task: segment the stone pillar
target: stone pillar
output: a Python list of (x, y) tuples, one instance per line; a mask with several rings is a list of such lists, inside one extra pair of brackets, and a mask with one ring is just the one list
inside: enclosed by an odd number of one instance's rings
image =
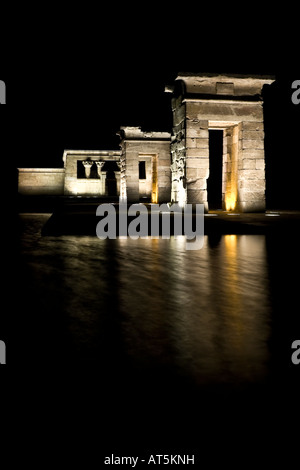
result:
[(97, 171), (97, 173), (100, 179), (101, 179), (102, 175), (102, 171), (101, 173), (102, 168), (105, 163), (104, 161), (96, 161)]
[(101, 195), (106, 195), (106, 172), (104, 172), (106, 171), (102, 172), (101, 177)]
[(253, 121), (245, 121), (240, 124), (241, 130), (239, 145), (239, 153), (238, 188), (239, 197), (238, 206), (239, 210), (244, 212), (265, 211), (265, 164), (264, 141), (264, 127), (262, 109), (261, 110), (261, 120)]
[(171, 167), (170, 165), (171, 173), (171, 202), (176, 202), (183, 206), (187, 201), (186, 174), (186, 127), (185, 123), (186, 107), (185, 103), (183, 103), (181, 97), (172, 99), (173, 123), (173, 136), (171, 142)]
[(125, 201), (127, 200), (126, 181), (126, 162), (125, 155), (122, 153), (120, 160), (120, 201)]
[(230, 126), (224, 129), (223, 134), (223, 166), (222, 189), (222, 200), (223, 210), (230, 211), (237, 209), (238, 199), (238, 172), (239, 150), (239, 124), (234, 126)]
[(187, 202), (190, 203), (200, 203), (204, 204), (204, 209), (207, 213), (208, 208), (207, 197), (207, 179), (209, 176), (209, 141), (208, 120), (198, 119), (197, 111), (193, 105), (193, 103), (188, 103), (187, 110), (188, 117), (186, 121), (186, 172)]
[(85, 174), (86, 178), (90, 178), (91, 170), (91, 168), (93, 164), (93, 162), (89, 160), (85, 161), (82, 162), (82, 163), (85, 169)]
[(117, 172), (115, 172), (116, 181), (117, 195), (120, 195), (120, 172), (115, 171)]

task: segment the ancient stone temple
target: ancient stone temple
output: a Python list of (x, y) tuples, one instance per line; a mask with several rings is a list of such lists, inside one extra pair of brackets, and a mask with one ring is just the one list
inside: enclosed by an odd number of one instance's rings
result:
[(252, 212), (265, 210), (265, 177), (264, 122), (262, 93), (264, 85), (272, 84), (274, 77), (234, 75), (218, 75), (198, 73), (180, 73), (172, 86), (168, 86), (165, 91), (172, 94), (173, 129), (171, 134), (167, 132), (144, 132), (140, 127), (122, 127), (118, 133), (120, 137), (120, 150), (65, 150), (63, 156), (64, 169), (41, 169), (19, 168), (19, 193), (24, 194), (98, 197), (103, 198), (118, 198), (122, 201), (155, 203), (170, 202), (204, 204), (205, 211), (209, 210), (209, 191), (216, 191), (216, 187), (209, 189), (209, 182), (212, 177), (211, 136), (213, 131), (217, 131), (222, 143), (220, 159), (220, 209), (231, 211)]

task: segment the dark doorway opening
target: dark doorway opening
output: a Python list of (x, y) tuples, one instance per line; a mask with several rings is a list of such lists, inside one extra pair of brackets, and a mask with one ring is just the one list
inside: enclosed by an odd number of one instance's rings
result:
[(102, 169), (103, 172), (106, 172), (106, 182), (105, 180), (106, 188), (106, 195), (109, 196), (117, 196), (117, 186), (116, 173), (114, 172), (118, 171), (118, 167), (115, 161), (106, 161)]
[(144, 161), (139, 161), (139, 179), (146, 179), (146, 162)]
[(209, 210), (222, 210), (222, 178), (223, 156), (223, 130), (209, 130), (209, 177), (207, 181), (208, 201)]

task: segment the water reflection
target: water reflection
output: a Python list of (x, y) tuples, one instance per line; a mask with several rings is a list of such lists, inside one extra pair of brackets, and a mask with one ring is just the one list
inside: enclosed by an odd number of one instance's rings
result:
[(265, 238), (258, 236), (238, 236), (226, 235), (221, 240), (219, 246), (211, 249), (207, 237), (203, 249), (196, 252), (188, 252), (180, 242), (174, 240), (169, 243), (162, 241), (141, 242), (137, 252), (133, 249), (135, 259), (139, 260), (132, 275), (131, 263), (125, 258), (121, 256), (119, 260), (120, 294), (121, 308), (126, 318), (123, 330), (128, 352), (144, 364), (147, 361), (156, 361), (158, 366), (164, 364), (175, 365), (181, 373), (192, 375), (197, 382), (216, 381), (253, 381), (263, 378), (268, 360), (267, 340), (269, 335), (269, 321), (270, 309), (267, 295), (268, 287), (265, 254)]
[(270, 335), (270, 306), (265, 236), (226, 235), (212, 242), (206, 235), (203, 249), (196, 251), (186, 251), (184, 237), (169, 240), (155, 239), (139, 239), (99, 240), (95, 237), (40, 237), (40, 230), (46, 216), (23, 216), (20, 259), (27, 276), (22, 281), (27, 301), (30, 305), (33, 323), (42, 312), (43, 332), (52, 331), (62, 357), (70, 361), (86, 360), (119, 369), (124, 367), (138, 372), (165, 373), (187, 378), (195, 384), (210, 383), (246, 383), (260, 381), (267, 377), (269, 356), (267, 343)]

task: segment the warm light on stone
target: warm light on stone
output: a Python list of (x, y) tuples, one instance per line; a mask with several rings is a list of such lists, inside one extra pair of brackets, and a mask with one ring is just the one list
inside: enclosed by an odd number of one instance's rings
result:
[(220, 75), (197, 73), (179, 73), (173, 86), (168, 86), (165, 91), (172, 94), (173, 129), (171, 134), (167, 132), (145, 132), (139, 127), (121, 127), (118, 133), (120, 137), (120, 151), (88, 150), (65, 150), (63, 155), (64, 169), (19, 169), (19, 192), (23, 194), (52, 194), (107, 197), (118, 196), (120, 201), (162, 203), (177, 203), (181, 206), (193, 203), (204, 204), (205, 212), (209, 211), (207, 182), (210, 173), (209, 130), (216, 129), (223, 131), (222, 178), (222, 209), (228, 211), (252, 212), (265, 211), (265, 176), (264, 123), (262, 93), (263, 86), (273, 83), (274, 77), (235, 75)]
[(182, 179), (186, 183), (183, 187), (186, 194), (186, 203), (204, 203), (207, 212), (209, 210), (207, 196), (207, 179), (209, 175), (209, 129), (216, 129), (223, 130), (224, 139), (223, 144), (223, 182), (222, 186), (223, 200), (223, 209), (232, 211), (237, 210), (244, 212), (265, 211), (264, 119), (261, 95), (263, 86), (270, 84), (274, 81), (273, 77), (248, 76), (240, 75), (224, 75), (182, 73), (177, 76), (174, 87), (169, 87), (164, 91), (172, 93), (173, 128), (173, 135), (171, 144), (172, 166), (172, 202), (178, 201), (179, 189), (178, 165), (179, 161), (184, 171)]

